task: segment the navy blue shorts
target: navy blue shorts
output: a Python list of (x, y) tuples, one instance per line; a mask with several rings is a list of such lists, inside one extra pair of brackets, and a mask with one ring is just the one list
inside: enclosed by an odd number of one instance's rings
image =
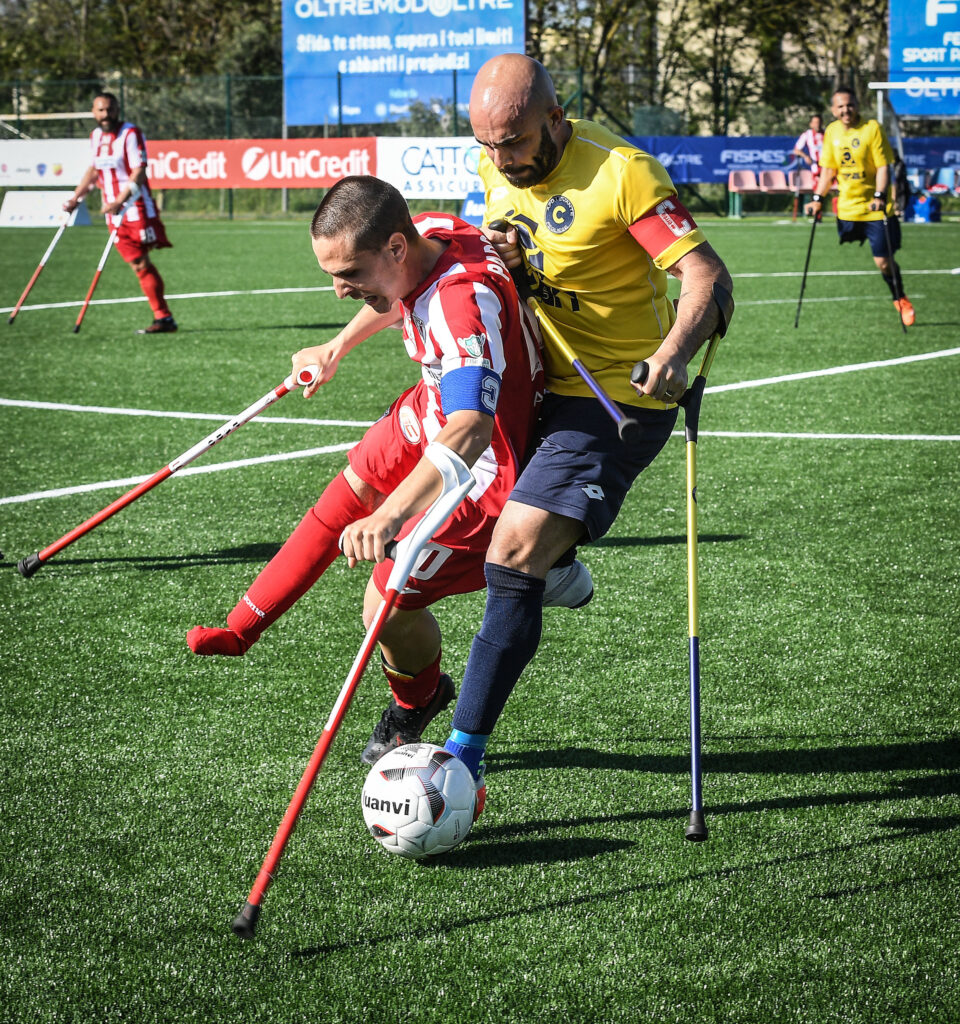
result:
[(892, 251), (888, 253), (883, 220), (865, 221), (849, 221), (837, 219), (837, 227), (840, 244), (858, 242), (862, 245), (864, 241), (869, 241), (873, 256), (877, 258), (889, 258), (901, 247), (901, 236), (899, 220), (896, 216), (888, 216), (887, 221)]
[(616, 518), (629, 489), (642, 470), (651, 463), (669, 438), (677, 419), (678, 409), (659, 410), (622, 405), (624, 412), (638, 420), (642, 429), (639, 441), (629, 447), (620, 439), (616, 424), (595, 398), (561, 396), (549, 393), (545, 395), (539, 431), (540, 441), (513, 489), (509, 499), (583, 522), (588, 540), (596, 540), (606, 533)]

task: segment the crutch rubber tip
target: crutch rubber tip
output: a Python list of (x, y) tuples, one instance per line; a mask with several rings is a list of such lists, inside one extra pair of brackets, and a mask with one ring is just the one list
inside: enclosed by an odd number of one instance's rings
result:
[(636, 420), (629, 417), (625, 417), (618, 422), (618, 429), (621, 440), (627, 444), (633, 444), (639, 441), (641, 433), (640, 424)]
[(254, 939), (257, 921), (261, 910), (259, 905), (251, 904), (248, 900), (232, 923), (232, 931), (241, 938), (248, 939)]
[(72, 332), (76, 334), (77, 333), (79, 333), (80, 327), (79, 323), (73, 327)]
[(18, 561), (16, 567), (19, 573), (24, 577), (30, 577), (44, 564), (39, 557), (39, 553), (34, 553)]
[(698, 810), (693, 810), (690, 815), (689, 822), (685, 831), (685, 837), (688, 841), (697, 842), (705, 841), (708, 837), (708, 830), (705, 824), (703, 812)]
[(15, 317), (11, 315), (8, 319), (8, 324), (13, 324), (15, 321)]

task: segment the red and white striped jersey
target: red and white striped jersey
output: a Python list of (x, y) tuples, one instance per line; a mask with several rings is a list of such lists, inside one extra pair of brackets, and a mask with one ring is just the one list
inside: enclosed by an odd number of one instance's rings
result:
[[(97, 169), (99, 186), (107, 203), (114, 202), (123, 191), (135, 169), (147, 163), (146, 143), (141, 130), (134, 124), (125, 121), (115, 133), (106, 132), (100, 127), (95, 128), (90, 137), (93, 154), (93, 164)], [(127, 209), (126, 218), (128, 222), (145, 221), (157, 217), (157, 210), (148, 185), (144, 183), (138, 199)], [(113, 216), (107, 218), (115, 226), (120, 223), (120, 216)]]
[[(404, 345), (409, 356), (421, 365), (428, 398), (421, 421), (425, 439), (432, 441), (446, 422), (442, 396), (447, 399), (448, 413), (455, 408), (476, 408), (494, 415), (494, 429), (491, 443), (472, 469), (477, 482), (469, 497), (490, 513), (498, 515), (519, 474), (520, 461), (532, 439), (544, 387), (540, 337), (518, 296), (511, 276), (494, 248), (478, 229), (451, 215), (424, 213), (413, 218), (420, 235), (449, 243), (429, 276), (401, 300)], [(466, 368), (476, 368), (449, 380), (443, 384), (449, 373)]]
[(797, 152), (804, 152), (808, 154), (812, 161), (811, 169), (819, 169), (823, 143), (823, 132), (816, 132), (811, 129), (807, 129), (797, 140), (793, 149)]

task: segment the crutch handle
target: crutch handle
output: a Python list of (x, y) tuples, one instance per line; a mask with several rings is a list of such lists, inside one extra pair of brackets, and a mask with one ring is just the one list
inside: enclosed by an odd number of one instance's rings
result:
[(300, 369), (296, 375), (295, 381), (297, 385), (305, 387), (313, 383), (319, 375), (320, 371), (319, 366), (315, 364), (310, 364)]

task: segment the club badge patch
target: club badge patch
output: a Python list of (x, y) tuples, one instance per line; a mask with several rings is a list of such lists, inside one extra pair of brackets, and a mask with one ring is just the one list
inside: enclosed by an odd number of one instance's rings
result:
[(484, 335), (479, 334), (475, 334), (468, 337), (457, 339), (457, 344), (472, 357), (480, 357), (483, 353), (486, 339)]
[(415, 444), (419, 442), (422, 436), (421, 423), (412, 409), (406, 405), (402, 405), (399, 410), (398, 417), (400, 428), (404, 436), (410, 443)]
[(568, 230), (574, 222), (575, 213), (572, 201), (563, 194), (551, 197), (546, 204), (545, 211), (545, 224), (551, 232), (559, 234)]

